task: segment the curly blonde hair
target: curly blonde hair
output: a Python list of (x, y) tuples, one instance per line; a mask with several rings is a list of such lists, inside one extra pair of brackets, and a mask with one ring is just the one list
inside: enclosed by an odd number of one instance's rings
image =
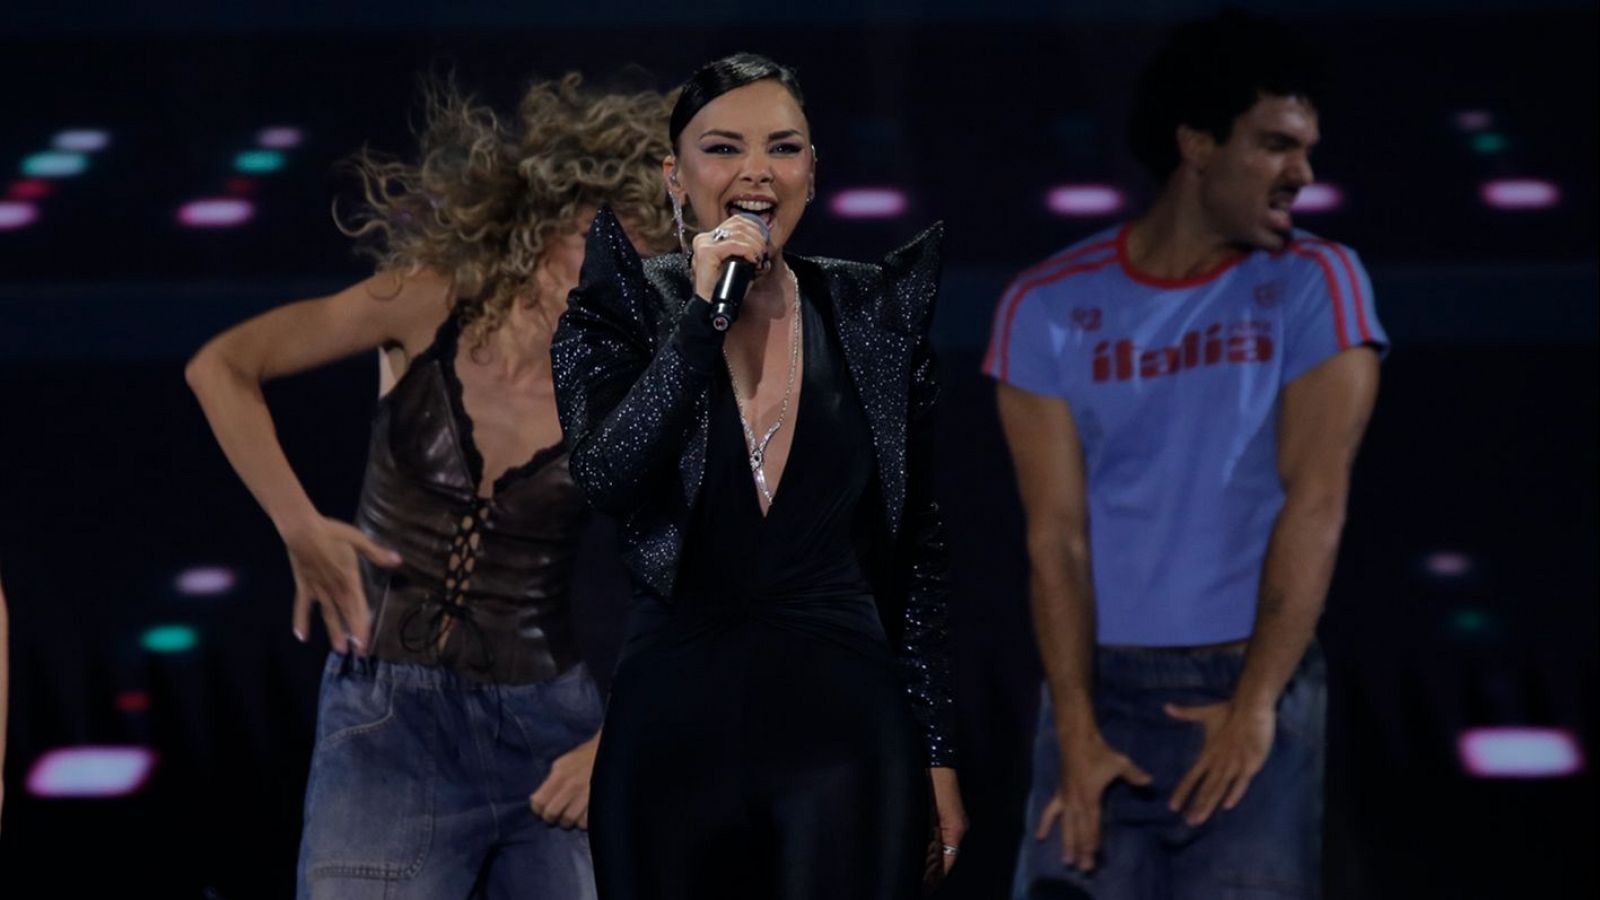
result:
[(549, 238), (574, 227), (582, 208), (609, 204), (643, 244), (661, 252), (673, 247), (674, 227), (660, 162), (671, 152), (665, 124), (676, 95), (653, 92), (598, 93), (583, 89), (581, 75), (570, 72), (560, 79), (533, 83), (520, 102), (515, 122), (504, 122), (491, 108), (460, 92), (451, 79), (424, 84), (425, 123), (419, 134), (420, 154), (416, 163), (384, 158), (364, 148), (349, 161), (360, 180), (364, 203), (348, 224), (336, 222), (382, 270), (413, 273), (427, 267), (450, 279), (453, 308), (472, 347), (482, 346), (520, 299), (556, 316), (566, 298), (538, 298), (533, 275)]

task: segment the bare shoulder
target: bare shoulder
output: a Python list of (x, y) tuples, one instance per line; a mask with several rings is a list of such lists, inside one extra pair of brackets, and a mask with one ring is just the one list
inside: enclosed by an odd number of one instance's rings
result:
[(378, 272), (347, 290), (354, 301), (366, 307), (368, 314), (383, 318), (388, 339), (386, 347), (402, 351), (406, 359), (413, 358), (429, 345), (439, 326), (449, 314), (453, 301), (452, 283), (450, 278), (434, 269), (425, 267), (412, 270), (386, 270)]

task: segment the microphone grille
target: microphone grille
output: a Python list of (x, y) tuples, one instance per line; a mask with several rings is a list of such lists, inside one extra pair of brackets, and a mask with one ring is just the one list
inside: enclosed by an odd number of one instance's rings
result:
[(768, 225), (764, 218), (755, 213), (747, 211), (738, 211), (737, 215), (745, 218), (755, 223), (761, 230), (764, 239), (770, 240), (770, 230)]

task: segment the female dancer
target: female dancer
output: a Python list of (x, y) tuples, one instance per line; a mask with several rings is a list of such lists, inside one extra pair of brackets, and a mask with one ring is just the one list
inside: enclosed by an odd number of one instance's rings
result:
[[(511, 126), (449, 88), (433, 91), (418, 164), (356, 158), (367, 205), (354, 235), (376, 238), (377, 275), (334, 295), (286, 305), (220, 334), (195, 355), (186, 374), (228, 459), (275, 523), (287, 546), (296, 586), (294, 633), (306, 640), (311, 606), (318, 604), (333, 646), (323, 677), (299, 868), (301, 898), (440, 898), (520, 894), (559, 899), (594, 895), (584, 827), (600, 700), (575, 643), (568, 588), (586, 504), (567, 472), (567, 451), (555, 413), (548, 351), (551, 332), (581, 266), (586, 231), (598, 205), (617, 207), (643, 251), (671, 239), (660, 173), (667, 99), (656, 93), (596, 96), (571, 76), (532, 86)], [(324, 517), (314, 508), (284, 457), (261, 393), (261, 382), (379, 347), (385, 372), (355, 526)]]
[[(945, 631), (946, 557), (937, 508), (930, 497), (929, 414), (936, 393), (927, 334), (937, 282), (939, 229), (934, 228), (878, 265), (796, 257), (784, 251), (814, 193), (814, 151), (793, 72), (759, 56), (739, 55), (708, 64), (685, 83), (669, 123), (673, 154), (662, 166), (678, 213), (718, 226), (694, 237), (692, 250), (641, 263), (607, 211), (596, 217), (582, 276), (552, 346), (558, 403), (573, 448), (572, 473), (594, 505), (623, 517), (624, 552), (638, 587), (594, 776), (591, 830), (600, 895), (608, 900), (721, 897), (848, 900), (917, 897), (924, 876), (951, 863), (965, 825), (953, 768)], [(725, 334), (714, 329), (708, 300), (726, 263), (738, 258), (760, 267), (735, 323)], [(940, 832), (930, 864), (929, 772)]]

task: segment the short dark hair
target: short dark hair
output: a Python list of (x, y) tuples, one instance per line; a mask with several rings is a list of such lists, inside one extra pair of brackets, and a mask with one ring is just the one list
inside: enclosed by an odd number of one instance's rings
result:
[(1304, 98), (1315, 108), (1325, 91), (1325, 63), (1319, 50), (1279, 21), (1238, 12), (1230, 12), (1179, 27), (1143, 71), (1137, 84), (1128, 136), (1134, 156), (1159, 180), (1164, 181), (1178, 167), (1179, 155), (1175, 137), (1177, 126), (1185, 125), (1211, 134), (1219, 143), (1228, 141), (1236, 117), (1248, 111), (1263, 95)]
[(675, 152), (678, 148), (679, 137), (689, 122), (701, 109), (718, 97), (735, 89), (764, 80), (774, 80), (780, 83), (804, 110), (805, 102), (795, 71), (759, 54), (737, 53), (704, 65), (690, 76), (681, 87), (678, 99), (669, 117), (669, 140)]

